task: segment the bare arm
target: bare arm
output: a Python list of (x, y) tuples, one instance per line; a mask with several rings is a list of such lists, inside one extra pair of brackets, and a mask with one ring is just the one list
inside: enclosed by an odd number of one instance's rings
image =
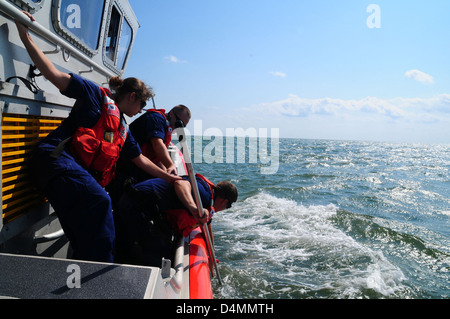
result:
[(192, 188), (190, 182), (186, 180), (179, 180), (174, 182), (174, 188), (177, 195), (179, 199), (183, 205), (193, 215), (195, 219), (202, 223), (206, 223), (209, 218), (209, 211), (203, 208), (203, 217), (199, 217), (198, 209), (194, 199), (192, 195)]
[(166, 167), (168, 173), (171, 174), (177, 174), (176, 168), (170, 157), (168, 150), (162, 139), (156, 137), (151, 139), (151, 144), (153, 149), (163, 165)]
[(172, 175), (168, 173), (160, 168), (146, 157), (144, 155), (140, 154), (139, 156), (133, 159), (132, 160), (133, 163), (148, 174), (158, 178), (161, 178), (165, 180), (170, 183), (174, 182), (178, 180), (181, 180), (182, 178), (175, 175)]
[[(36, 66), (45, 78), (57, 87), (60, 91), (64, 92), (67, 88), (71, 80), (70, 74), (61, 71), (57, 69), (54, 65), (37, 46), (33, 41), (30, 36), (28, 32), (28, 28), (22, 24), (16, 21), (16, 25), (19, 33), (20, 38), (24, 45), (31, 59)], [(27, 12), (23, 12), (32, 20), (30, 21), (35, 21), (32, 15)]]

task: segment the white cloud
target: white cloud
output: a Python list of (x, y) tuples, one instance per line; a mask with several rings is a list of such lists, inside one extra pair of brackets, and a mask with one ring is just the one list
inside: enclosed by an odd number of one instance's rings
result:
[(334, 115), (342, 115), (345, 113), (361, 113), (382, 114), (394, 117), (402, 116), (403, 112), (402, 110), (387, 101), (371, 97), (359, 100), (346, 100), (329, 98), (311, 99), (302, 98), (295, 95), (290, 95), (288, 98), (283, 100), (274, 102), (261, 104), (257, 107), (266, 111), (280, 115), (292, 117), (307, 117), (313, 115), (325, 116)]
[(310, 99), (291, 94), (284, 99), (245, 107), (241, 106), (225, 112), (210, 109), (202, 114), (205, 125), (213, 125), (225, 132), (227, 128), (279, 128), (280, 136), (285, 137), (320, 139), (385, 141), (420, 143), (439, 143), (450, 144), (450, 94), (441, 94), (428, 98), (407, 98), (401, 97), (389, 99), (383, 99), (375, 97), (368, 97), (360, 99), (346, 99), (326, 98)]
[(271, 75), (284, 78), (288, 75), (287, 74), (282, 72), (276, 71), (278, 72), (270, 72)]
[(166, 60), (167, 60), (172, 63), (185, 63), (188, 61), (182, 60), (181, 60), (178, 58), (172, 55), (171, 56), (167, 56), (163, 58)]
[(450, 113), (450, 94), (442, 94), (431, 98), (405, 98), (383, 99), (372, 97), (368, 97), (357, 100), (349, 100), (329, 98), (312, 99), (302, 98), (295, 95), (289, 95), (289, 97), (283, 100), (256, 105), (255, 108), (260, 112), (277, 116), (290, 117), (330, 116), (345, 117), (349, 116), (370, 118), (375, 116), (393, 119), (414, 119), (419, 120), (425, 117), (438, 119), (443, 116), (449, 117)]
[(435, 83), (434, 82), (434, 80), (432, 76), (421, 71), (415, 69), (406, 72), (405, 75), (406, 78), (412, 79), (422, 83), (429, 84)]

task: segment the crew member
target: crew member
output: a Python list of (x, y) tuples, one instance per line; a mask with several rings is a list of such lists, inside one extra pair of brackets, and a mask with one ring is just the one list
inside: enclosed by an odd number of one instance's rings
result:
[[(203, 217), (201, 217), (194, 199), (190, 182), (186, 179), (176, 181), (171, 185), (161, 179), (150, 179), (137, 184), (129, 191), (124, 193), (119, 203), (116, 211), (117, 243), (118, 257), (124, 259), (117, 262), (131, 262), (152, 266), (161, 266), (161, 258), (173, 259), (174, 247), (174, 239), (179, 236), (188, 237), (191, 231), (200, 225), (206, 223), (212, 237), (211, 219), (214, 213), (231, 207), (233, 203), (237, 201), (238, 194), (237, 187), (228, 181), (223, 181), (215, 185), (197, 173), (196, 179), (203, 208)], [(138, 243), (141, 254), (131, 254), (132, 247)]]
[(130, 130), (141, 148), (143, 155), (147, 157), (156, 164), (162, 164), (163, 166), (169, 174), (177, 174), (176, 168), (168, 152), (168, 147), (172, 138), (172, 132), (177, 126), (177, 122), (181, 122), (185, 127), (189, 123), (191, 116), (190, 109), (183, 105), (177, 105), (168, 113), (163, 109), (150, 109), (130, 124)]
[[(168, 147), (171, 141), (173, 130), (180, 125), (186, 126), (191, 117), (191, 112), (186, 106), (182, 105), (175, 106), (168, 114), (164, 109), (149, 109), (142, 115), (133, 121), (130, 125), (130, 131), (142, 150), (142, 154), (169, 174), (177, 175), (177, 170), (169, 154)], [(118, 160), (117, 173), (114, 179), (107, 188), (107, 190), (112, 200), (113, 210), (122, 196), (123, 191), (130, 185), (152, 178), (152, 176), (138, 168), (132, 162), (124, 160)]]
[[(123, 115), (132, 116), (139, 113), (153, 93), (143, 82), (135, 78), (120, 79), (116, 77), (110, 80), (110, 87), (116, 91), (112, 96), (108, 89), (100, 87), (94, 83), (81, 77), (58, 70), (36, 45), (30, 37), (27, 27), (16, 21), (19, 35), (31, 59), (44, 77), (57, 87), (66, 96), (77, 100), (68, 117), (59, 127), (38, 144), (30, 159), (30, 171), (38, 189), (45, 195), (56, 212), (63, 229), (73, 248), (73, 258), (94, 261), (112, 262), (115, 231), (110, 198), (104, 189), (114, 175), (116, 162), (120, 154), (151, 175), (161, 178), (170, 183), (181, 178), (169, 174), (157, 166), (141, 154), (140, 148), (130, 133)], [(33, 22), (34, 18), (29, 13), (24, 12)]]

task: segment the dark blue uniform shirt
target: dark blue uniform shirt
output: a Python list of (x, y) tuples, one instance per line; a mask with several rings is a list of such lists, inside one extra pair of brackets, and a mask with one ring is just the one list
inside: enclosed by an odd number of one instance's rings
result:
[(130, 124), (130, 130), (138, 143), (141, 147), (145, 143), (149, 142), (151, 138), (160, 138), (165, 142), (166, 132), (168, 125), (167, 121), (163, 115), (156, 112), (147, 112), (142, 115)]

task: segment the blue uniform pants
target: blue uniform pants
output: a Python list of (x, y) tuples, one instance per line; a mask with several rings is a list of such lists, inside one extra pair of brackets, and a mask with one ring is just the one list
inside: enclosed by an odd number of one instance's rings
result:
[(111, 200), (108, 194), (97, 182), (88, 171), (79, 165), (70, 154), (65, 151), (56, 159), (50, 157), (50, 151), (37, 149), (33, 154), (31, 160), (31, 173), (39, 190), (46, 196), (56, 213), (63, 229), (73, 248), (75, 259), (105, 262), (113, 262), (113, 252), (115, 236), (114, 222), (112, 213)]

